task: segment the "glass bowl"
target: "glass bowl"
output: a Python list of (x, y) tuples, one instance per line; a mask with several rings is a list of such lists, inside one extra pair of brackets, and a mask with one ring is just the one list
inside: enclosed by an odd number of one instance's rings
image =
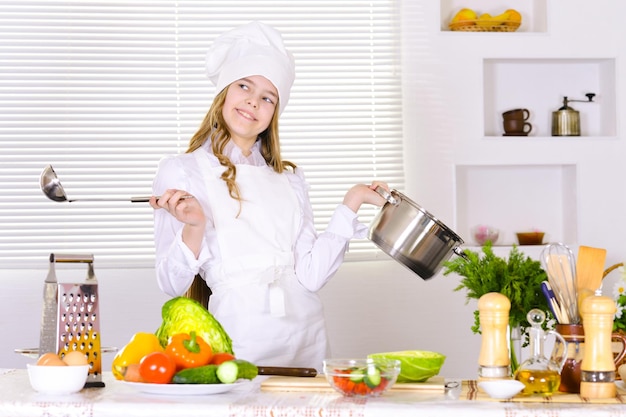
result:
[(330, 385), (338, 392), (345, 396), (352, 397), (372, 397), (381, 395), (389, 389), (396, 382), (400, 369), (400, 361), (396, 360), (368, 358), (370, 359), (325, 359), (323, 365), (324, 373)]
[(499, 230), (493, 227), (485, 225), (476, 225), (471, 231), (472, 236), (475, 241), (478, 245), (484, 245), (487, 241), (491, 241), (493, 245), (498, 241), (499, 235)]

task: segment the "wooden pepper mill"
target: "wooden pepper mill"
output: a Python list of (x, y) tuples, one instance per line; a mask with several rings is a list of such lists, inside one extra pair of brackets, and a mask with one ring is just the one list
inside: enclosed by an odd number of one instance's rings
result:
[(616, 309), (614, 302), (610, 297), (602, 296), (589, 296), (584, 299), (580, 307), (585, 337), (585, 348), (581, 365), (581, 372), (580, 395), (585, 398), (612, 398), (616, 396), (615, 375), (616, 367), (614, 361), (612, 349), (612, 332), (613, 320)]
[(493, 292), (482, 295), (478, 302), (479, 318), (482, 336), (481, 346), (479, 358), (479, 379), (499, 379), (510, 378), (511, 371), (510, 366), (510, 358), (507, 331), (509, 319), (510, 305), (510, 300), (501, 293)]

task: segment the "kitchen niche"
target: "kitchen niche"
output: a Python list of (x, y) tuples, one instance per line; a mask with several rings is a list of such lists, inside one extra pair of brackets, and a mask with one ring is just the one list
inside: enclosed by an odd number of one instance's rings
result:
[[(529, 137), (552, 137), (552, 113), (561, 107), (565, 96), (570, 100), (582, 100), (586, 102), (571, 102), (567, 105), (580, 113), (581, 137), (616, 137), (616, 75), (615, 58), (573, 59), (483, 59), (483, 68), (484, 136), (503, 138), (502, 113), (507, 110), (518, 108), (527, 108), (531, 115), (529, 121), (533, 127)], [(587, 93), (596, 93), (593, 102), (588, 102)]]
[[(440, 11), (441, 31), (446, 32), (482, 35), (488, 34), (511, 35), (516, 33), (533, 32), (547, 32), (547, 0), (518, 0), (506, 2), (495, 2), (492, 0), (440, 0)], [(505, 33), (499, 32), (454, 32), (449, 29), (449, 22), (458, 11), (463, 8), (470, 8), (475, 11), (478, 15), (488, 13), (493, 16), (499, 15), (508, 9), (516, 9), (522, 16), (522, 21), (520, 27), (514, 32)]]
[(569, 245), (577, 242), (578, 215), (577, 210), (577, 165), (565, 164), (563, 165), (459, 165), (455, 166), (456, 208), (456, 230), (469, 246), (477, 245), (472, 236), (471, 230), (478, 225), (487, 225), (499, 229), (500, 233), (496, 246), (509, 246), (517, 243), (516, 232), (539, 230), (545, 232), (544, 242), (561, 242)]

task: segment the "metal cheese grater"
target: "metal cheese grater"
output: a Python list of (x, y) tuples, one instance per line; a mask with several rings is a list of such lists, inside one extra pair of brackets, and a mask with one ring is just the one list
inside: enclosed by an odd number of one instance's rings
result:
[[(104, 387), (101, 372), (101, 343), (98, 304), (99, 306), (97, 283), (93, 268), (93, 255), (51, 254), (49, 270), (44, 285), (44, 295), (40, 338), (39, 353), (56, 352), (61, 358), (66, 353), (74, 350), (84, 352), (88, 360), (90, 368), (85, 387)], [(56, 278), (55, 263), (88, 263), (87, 279), (82, 283), (59, 283)]]

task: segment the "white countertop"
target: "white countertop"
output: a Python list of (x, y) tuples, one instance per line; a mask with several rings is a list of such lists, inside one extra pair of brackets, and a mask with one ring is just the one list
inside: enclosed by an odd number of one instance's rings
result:
[(204, 416), (236, 416), (265, 417), (270, 416), (345, 417), (397, 417), (421, 415), (430, 417), (471, 416), (487, 417), (492, 416), (512, 417), (521, 416), (579, 417), (584, 413), (585, 417), (596, 416), (626, 416), (626, 406), (622, 404), (585, 404), (577, 403), (470, 401), (459, 398), (460, 388), (443, 391), (419, 392), (391, 391), (378, 398), (360, 399), (343, 397), (336, 392), (269, 392), (260, 390), (260, 380), (245, 384), (227, 393), (203, 395), (156, 395), (139, 392), (133, 387), (114, 379), (111, 373), (103, 374), (104, 388), (87, 388), (76, 394), (61, 396), (50, 396), (37, 393), (30, 386), (25, 369), (13, 370), (3, 370), (0, 376), (0, 415), (13, 417), (28, 416), (126, 417), (135, 416), (157, 417), (178, 415), (187, 417)]

